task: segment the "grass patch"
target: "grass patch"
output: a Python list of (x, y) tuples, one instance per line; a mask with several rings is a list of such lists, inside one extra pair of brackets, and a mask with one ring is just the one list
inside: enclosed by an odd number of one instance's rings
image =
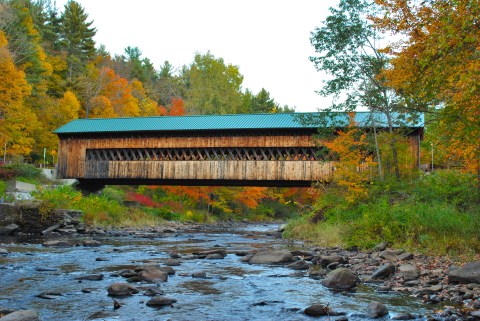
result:
[[(376, 182), (370, 186), (366, 197), (354, 203), (348, 202), (336, 188), (327, 188), (325, 193), (316, 203), (312, 212), (300, 219), (292, 221), (285, 233), (286, 237), (311, 240), (315, 243), (329, 245), (342, 244), (346, 246), (357, 246), (361, 248), (370, 248), (382, 241), (388, 242), (390, 246), (429, 254), (448, 255), (455, 257), (473, 256), (480, 253), (480, 209), (474, 176), (450, 170), (422, 176), (415, 180), (398, 182), (392, 181)], [(338, 233), (337, 237), (341, 241), (336, 241), (332, 233)]]

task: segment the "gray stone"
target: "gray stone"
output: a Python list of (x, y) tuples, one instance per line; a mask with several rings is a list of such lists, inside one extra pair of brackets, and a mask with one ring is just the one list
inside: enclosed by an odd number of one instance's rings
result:
[(480, 320), (480, 311), (472, 311), (471, 313), (470, 311), (470, 316), (471, 316), (476, 319), (479, 320)]
[(47, 241), (43, 243), (43, 246), (48, 247), (70, 247), (73, 245), (69, 242), (64, 240), (50, 240), (52, 241)]
[(33, 310), (19, 310), (8, 314), (0, 318), (1, 321), (40, 321), (39, 316), (37, 311)]
[(406, 261), (411, 260), (415, 257), (414, 256), (411, 252), (406, 252), (404, 253), (403, 253), (399, 255), (398, 255), (397, 259), (401, 261)]
[(380, 252), (378, 256), (383, 259), (388, 260), (395, 260), (397, 258), (397, 254), (392, 251), (385, 250), (385, 251)]
[(292, 263), (286, 266), (289, 268), (295, 270), (308, 270), (310, 266), (305, 260), (299, 260), (297, 261)]
[(41, 232), (42, 235), (46, 235), (52, 233), (52, 232), (60, 227), (60, 224), (57, 224), (53, 225), (49, 227)]
[(207, 259), (222, 259), (226, 256), (221, 255), (223, 254), (217, 253), (212, 253), (214, 254), (209, 254), (204, 258)]
[(155, 296), (146, 303), (147, 306), (154, 307), (158, 307), (169, 306), (178, 301), (175, 299), (162, 296)]
[(277, 231), (281, 233), (284, 232), (287, 225), (288, 224), (282, 224), (278, 227)]
[(3, 248), (0, 248), (0, 255), (6, 255), (10, 252), (9, 251)]
[(387, 247), (388, 246), (387, 242), (382, 242), (378, 244), (373, 248), (373, 251), (377, 252), (380, 251), (384, 251)]
[(217, 255), (217, 257), (221, 256), (223, 257), (221, 258), (226, 257), (227, 253), (226, 253), (225, 249), (212, 249), (214, 250), (209, 250), (193, 253), (193, 254), (197, 255), (198, 258), (202, 258), (213, 257), (212, 255)]
[(291, 252), (279, 250), (268, 250), (266, 251), (259, 252), (253, 255), (253, 256), (249, 261), (250, 264), (276, 264), (289, 263), (294, 261), (293, 254), (292, 256)]
[(83, 245), (86, 247), (97, 247), (102, 245), (102, 243), (96, 240), (89, 239), (85, 239), (84, 241), (83, 239)]
[(477, 262), (472, 262), (467, 264), (460, 268), (450, 270), (448, 276), (449, 283), (459, 283), (463, 284), (474, 283), (480, 283), (480, 261), (475, 261)]
[(170, 266), (180, 266), (181, 264), (179, 260), (171, 258), (170, 258), (165, 261), (165, 265)]
[(395, 273), (396, 270), (395, 265), (391, 264), (393, 263), (388, 262), (388, 263), (382, 265), (374, 271), (371, 277), (373, 278), (371, 279), (378, 279), (385, 278), (389, 276), (394, 273)]
[(168, 278), (168, 273), (156, 268), (151, 268), (144, 270), (140, 271), (139, 275), (142, 280), (149, 282), (167, 282)]
[(158, 268), (159, 270), (164, 272), (168, 274), (169, 275), (174, 275), (176, 273), (175, 269), (174, 269), (170, 266), (163, 266)]
[(138, 293), (139, 291), (137, 288), (127, 283), (114, 283), (108, 287), (108, 292), (109, 296), (127, 296)]
[(333, 263), (341, 264), (346, 263), (346, 262), (345, 258), (339, 255), (328, 255), (324, 256), (320, 256), (319, 260), (316, 262), (323, 267), (327, 267), (329, 265)]
[(87, 275), (79, 276), (75, 277), (75, 280), (82, 280), (95, 281), (99, 281), (103, 279), (103, 274), (90, 274), (92, 275)]
[(354, 273), (354, 272), (346, 268), (339, 268), (328, 273), (322, 283), (325, 287), (333, 289), (350, 289), (355, 287), (359, 281), (358, 277)]
[(0, 226), (0, 235), (13, 235), (15, 231), (17, 231), (20, 227), (16, 224), (12, 223), (5, 226)]
[(370, 302), (367, 308), (367, 315), (371, 318), (377, 318), (382, 317), (388, 314), (388, 311), (386, 307), (382, 303), (375, 301), (371, 301), (373, 302)]
[(418, 269), (414, 266), (409, 264), (404, 264), (399, 267), (399, 273), (400, 275), (403, 279), (405, 281), (415, 280), (419, 278), (420, 274)]
[(329, 307), (321, 304), (314, 304), (314, 305), (307, 307), (304, 311), (305, 314), (309, 316), (324, 316), (329, 315)]

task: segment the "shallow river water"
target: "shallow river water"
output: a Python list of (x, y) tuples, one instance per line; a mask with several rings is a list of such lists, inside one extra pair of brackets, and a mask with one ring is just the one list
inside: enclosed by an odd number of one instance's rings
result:
[[(431, 308), (405, 295), (376, 293), (372, 287), (361, 286), (353, 293), (335, 293), (322, 286), (321, 280), (308, 277), (306, 272), (298, 272), (285, 267), (253, 265), (241, 262), (235, 252), (263, 248), (290, 249), (301, 249), (301, 243), (290, 243), (273, 236), (277, 225), (250, 225), (231, 229), (195, 230), (175, 234), (149, 235), (105, 236), (97, 239), (103, 243), (101, 247), (87, 247), (51, 248), (40, 245), (43, 240), (20, 243), (16, 240), (0, 240), (0, 246), (11, 252), (0, 259), (0, 309), (33, 309), (38, 311), (42, 320), (196, 320), (313, 320), (302, 312), (308, 306), (319, 303), (327, 305), (337, 311), (344, 311), (349, 320), (366, 320), (365, 309), (372, 300), (380, 301), (388, 307), (391, 317), (401, 313), (427, 314)], [(219, 247), (226, 249), (229, 254), (223, 259), (212, 260), (198, 259), (180, 259), (182, 265), (174, 267), (176, 274), (169, 277), (167, 282), (158, 284), (165, 296), (178, 300), (174, 305), (161, 308), (151, 308), (145, 304), (150, 298), (141, 292), (132, 296), (116, 299), (121, 305), (120, 309), (113, 310), (113, 300), (107, 293), (108, 285), (126, 280), (114, 275), (122, 270), (150, 263), (163, 264), (173, 250), (187, 258), (191, 252)], [(105, 277), (99, 281), (77, 281), (74, 277), (102, 273)], [(36, 296), (43, 292), (58, 292), (52, 299), (43, 299)], [(194, 272), (206, 272), (206, 278), (192, 278)], [(139, 288), (150, 286), (148, 284), (134, 283)]]

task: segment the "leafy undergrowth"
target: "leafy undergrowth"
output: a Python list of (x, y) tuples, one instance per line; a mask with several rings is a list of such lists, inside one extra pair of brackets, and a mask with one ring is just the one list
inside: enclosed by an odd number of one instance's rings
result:
[[(382, 241), (388, 242), (391, 246), (430, 254), (447, 255), (458, 257), (473, 256), (480, 253), (480, 209), (474, 176), (450, 170), (446, 170), (423, 176), (415, 180), (404, 182), (377, 182), (370, 187), (366, 198), (354, 203), (346, 201), (334, 188), (330, 189), (319, 199), (313, 212), (300, 220), (291, 221), (284, 235), (291, 238), (307, 239), (317, 244), (332, 246), (341, 244), (345, 246), (358, 246), (362, 248), (369, 248)], [(336, 238), (331, 233), (338, 233)]]

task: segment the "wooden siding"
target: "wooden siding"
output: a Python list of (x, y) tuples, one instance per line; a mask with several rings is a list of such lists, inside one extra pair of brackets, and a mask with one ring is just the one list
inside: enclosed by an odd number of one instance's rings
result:
[(73, 138), (60, 138), (58, 163), (59, 162), (58, 170), (60, 178), (85, 178), (86, 149), (130, 148), (183, 148), (237, 147), (277, 147), (316, 146), (312, 137), (308, 135), (292, 136), (284, 135), (282, 136), (276, 135), (270, 136), (231, 136), (209, 137), (202, 136), (196, 137), (167, 137), (145, 138), (116, 138), (100, 137), (97, 139)]
[(168, 180), (172, 179), (187, 180), (217, 180), (282, 181), (309, 181), (326, 180), (332, 172), (333, 162), (305, 161), (87, 161), (86, 166), (86, 172), (84, 178), (91, 179), (153, 179)]

